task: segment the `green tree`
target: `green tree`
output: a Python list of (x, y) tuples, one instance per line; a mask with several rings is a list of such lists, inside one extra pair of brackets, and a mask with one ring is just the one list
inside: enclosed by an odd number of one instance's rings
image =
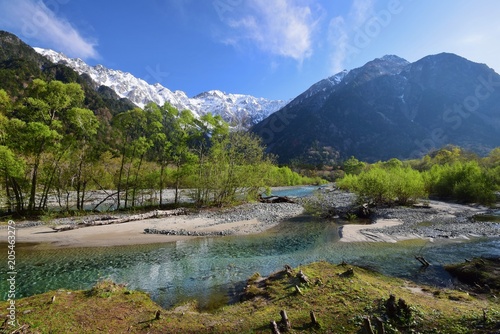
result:
[(414, 202), (419, 198), (427, 197), (426, 184), (421, 173), (409, 167), (402, 167), (402, 163), (396, 159), (391, 159), (389, 162), (373, 164), (369, 169), (362, 172), (358, 175), (349, 174), (337, 182), (338, 186), (342, 189), (350, 190), (356, 193), (359, 198), (365, 201), (371, 201), (377, 204), (390, 203), (396, 202), (402, 205), (406, 205)]
[(169, 137), (172, 144), (168, 149), (168, 156), (174, 165), (175, 169), (173, 174), (175, 191), (174, 203), (178, 205), (179, 199), (179, 191), (181, 186), (181, 182), (189, 175), (193, 173), (197, 160), (197, 156), (191, 149), (190, 143), (195, 139), (197, 134), (194, 115), (188, 110), (184, 110), (180, 113), (174, 108), (170, 108), (168, 112), (172, 120), (169, 129)]
[(463, 162), (458, 161), (452, 164), (439, 165), (435, 165), (425, 174), (425, 178), (429, 191), (436, 196), (444, 198), (451, 198), (466, 202), (478, 202), (487, 204), (492, 202), (495, 198), (494, 192), (495, 188), (495, 184), (494, 180), (490, 178), (488, 172), (482, 168), (476, 160)]
[(137, 183), (143, 160), (147, 152), (153, 145), (148, 132), (148, 128), (151, 124), (151, 120), (143, 109), (139, 108), (135, 108), (115, 116), (112, 123), (119, 133), (119, 143), (121, 155), (121, 161), (119, 173), (117, 181), (117, 207), (121, 208), (121, 196), (122, 190), (125, 194), (124, 203), (124, 207), (127, 208), (129, 203), (129, 195), (131, 195), (131, 205), (135, 206), (135, 199), (137, 188)]
[[(12, 109), (8, 130), (9, 134), (9, 147), (24, 155), (29, 162), (31, 173), (28, 207), (28, 211), (40, 210), (45, 207), (56, 169), (64, 154), (74, 141), (76, 131), (81, 128), (82, 121), (94, 117), (92, 112), (81, 108), (84, 100), (84, 93), (80, 86), (74, 83), (66, 84), (59, 81), (46, 82), (35, 78), (28, 88), (26, 95), (17, 106)], [(46, 170), (42, 193), (37, 207), (35, 201), (39, 184), (41, 167)]]
[(345, 161), (343, 165), (345, 173), (348, 174), (356, 175), (360, 174), (365, 167), (366, 165), (365, 163), (360, 161), (354, 157), (352, 155), (350, 158)]
[(394, 195), (394, 199), (401, 205), (407, 205), (416, 202), (420, 198), (424, 198), (428, 196), (425, 185), (424, 179), (421, 173), (408, 167), (407, 168), (397, 167), (392, 169), (389, 171), (390, 179), (390, 186)]
[(222, 166), (215, 164), (209, 162), (209, 152), (213, 155), (215, 150), (220, 149), (221, 143), (225, 141), (229, 133), (229, 125), (219, 116), (214, 116), (208, 113), (198, 119), (194, 119), (190, 141), (191, 152), (195, 154), (197, 162), (196, 171), (196, 186), (194, 196), (195, 202), (201, 205), (206, 204), (210, 202), (210, 198), (214, 188), (214, 176), (221, 172), (216, 169)]
[(213, 141), (208, 154), (204, 162), (200, 167), (202, 171), (196, 180), (197, 190), (195, 198), (200, 205), (213, 204), (220, 206), (236, 201), (239, 197), (249, 199), (255, 199), (261, 189), (265, 187), (266, 175), (271, 166), (270, 162), (266, 157), (260, 139), (253, 135), (245, 132), (232, 132), (224, 136), (220, 136)]
[[(13, 152), (6, 146), (0, 145), (0, 176), (4, 181), (4, 188), (6, 195), (6, 202), (7, 210), (9, 213), (13, 211), (13, 204), (11, 200), (11, 196), (10, 189), (15, 182), (15, 179), (22, 178), (25, 170), (25, 166), (22, 160), (16, 158)], [(15, 193), (16, 203), (16, 211), (21, 211), (21, 200), (18, 193)]]

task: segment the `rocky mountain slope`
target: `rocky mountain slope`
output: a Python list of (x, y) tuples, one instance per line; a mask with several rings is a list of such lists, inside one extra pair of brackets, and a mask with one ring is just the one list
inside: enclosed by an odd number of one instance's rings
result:
[(369, 62), (362, 67), (338, 74), (336, 80), (324, 79), (293, 100), (285, 107), (251, 129), (262, 137), (270, 152), (279, 156), (280, 162), (285, 163), (295, 159), (310, 163), (335, 163), (352, 156), (368, 161), (384, 160), (394, 157), (403, 159), (419, 157), (431, 150), (449, 144), (457, 145), (481, 153), (487, 153), (492, 148), (500, 146), (500, 75), (486, 65), (475, 63), (454, 54), (444, 53), (427, 57), (412, 63), (396, 56), (385, 56)]
[(109, 69), (101, 65), (91, 66), (80, 59), (70, 58), (61, 53), (49, 49), (34, 48), (37, 52), (56, 64), (64, 64), (81, 74), (87, 74), (97, 85), (111, 88), (118, 96), (128, 99), (136, 105), (143, 108), (150, 101), (162, 106), (167, 101), (179, 110), (188, 109), (198, 116), (205, 114), (209, 112), (215, 115), (219, 115), (233, 126), (239, 126), (246, 128), (261, 121), (274, 112), (286, 105), (287, 101), (258, 98), (249, 95), (237, 94), (230, 94), (215, 90), (202, 93), (190, 99), (183, 90), (172, 91), (158, 83), (152, 85), (143, 80), (128, 73), (117, 70)]
[(28, 83), (35, 78), (40, 78), (46, 80), (59, 80), (66, 83), (71, 82), (79, 83), (85, 91), (85, 106), (94, 111), (102, 120), (110, 120), (113, 115), (133, 108), (135, 106), (129, 100), (121, 98), (113, 91), (109, 88), (104, 86), (99, 87), (88, 75), (80, 75), (69, 67), (61, 64), (54, 64), (36, 52), (28, 45), (21, 40), (16, 36), (8, 32), (0, 31), (0, 89), (6, 90), (9, 95), (14, 98), (22, 94)]

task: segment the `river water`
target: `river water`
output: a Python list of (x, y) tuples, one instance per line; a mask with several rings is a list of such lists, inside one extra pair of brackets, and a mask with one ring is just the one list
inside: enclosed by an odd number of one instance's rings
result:
[[(333, 221), (325, 221), (306, 216), (301, 216), (285, 222), (261, 234), (246, 236), (208, 237), (163, 244), (93, 248), (57, 249), (35, 249), (17, 245), (16, 270), (17, 268), (16, 285), (17, 298), (58, 289), (88, 289), (100, 279), (109, 278), (120, 283), (126, 283), (130, 289), (137, 289), (149, 293), (154, 300), (166, 308), (194, 298), (203, 309), (210, 309), (236, 299), (247, 278), (256, 272), (266, 275), (281, 269), (286, 264), (295, 267), (315, 261), (325, 260), (334, 263), (346, 262), (374, 269), (382, 273), (437, 286), (452, 286), (453, 280), (443, 269), (444, 264), (459, 262), (474, 256), (500, 256), (500, 238), (455, 241), (451, 240), (435, 242), (420, 240), (391, 243), (339, 243), (338, 224)], [(413, 255), (423, 255), (432, 265), (423, 271)], [(7, 282), (3, 278), (0, 284), (1, 298), (7, 299)], [(0, 277), (6, 277), (6, 264), (0, 268)]]

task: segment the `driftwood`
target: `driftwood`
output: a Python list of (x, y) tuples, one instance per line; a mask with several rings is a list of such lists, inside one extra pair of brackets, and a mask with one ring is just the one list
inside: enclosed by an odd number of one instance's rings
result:
[(86, 221), (73, 225), (68, 225), (60, 227), (51, 227), (56, 232), (62, 232), (75, 229), (92, 226), (98, 226), (115, 224), (119, 224), (134, 221), (162, 217), (185, 215), (187, 210), (183, 208), (178, 209), (170, 210), (156, 210), (147, 213), (129, 216), (121, 218), (117, 218), (108, 216), (103, 218), (95, 219), (97, 220)]
[(280, 331), (279, 331), (277, 323), (274, 320), (270, 322), (271, 329), (273, 334), (280, 334)]
[(415, 256), (415, 259), (419, 261), (422, 265), (422, 266), (427, 267), (431, 264), (423, 257), (421, 256)]
[(29, 325), (27, 324), (25, 324), (20, 327), (9, 333), (13, 334), (17, 334), (28, 333), (29, 327)]
[(354, 272), (353, 268), (350, 268), (344, 272), (340, 274), (337, 274), (341, 277), (352, 277), (354, 276)]
[(300, 295), (304, 295), (303, 294), (299, 286), (297, 285), (295, 285), (295, 292)]
[(318, 328), (320, 327), (320, 323), (318, 322), (315, 314), (314, 311), (311, 310), (310, 313), (311, 323), (314, 327)]
[(310, 279), (304, 274), (302, 270), (300, 270), (298, 274), (296, 276), (300, 281), (302, 283), (308, 284), (310, 283)]
[(367, 334), (375, 334), (372, 328), (370, 319), (368, 317), (364, 317), (363, 322), (363, 332)]
[(294, 203), (296, 202), (286, 196), (274, 196), (264, 197), (260, 195), (258, 199), (260, 202), (265, 203)]
[(291, 330), (291, 325), (290, 320), (289, 320), (285, 310), (281, 310), (280, 313), (281, 318), (280, 325), (280, 326), (283, 331), (283, 332), (287, 332)]
[(383, 320), (381, 318), (377, 317), (375, 319), (375, 324), (377, 331), (378, 334), (385, 334), (385, 329), (383, 324)]

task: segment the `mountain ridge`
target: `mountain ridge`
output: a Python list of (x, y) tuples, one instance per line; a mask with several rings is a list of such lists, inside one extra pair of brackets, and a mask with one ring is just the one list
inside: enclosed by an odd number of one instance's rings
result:
[(188, 109), (198, 117), (209, 112), (215, 115), (219, 115), (233, 126), (247, 128), (264, 119), (274, 112), (282, 108), (288, 101), (259, 98), (242, 94), (230, 94), (217, 90), (203, 92), (191, 98), (184, 92), (180, 90), (172, 91), (158, 83), (150, 84), (144, 80), (136, 77), (130, 73), (107, 68), (102, 65), (91, 66), (78, 58), (70, 58), (57, 51), (35, 47), (34, 50), (54, 63), (62, 63), (72, 68), (80, 74), (86, 73), (99, 85), (103, 85), (111, 88), (122, 98), (126, 98), (136, 105), (142, 108), (151, 101), (161, 106), (167, 101), (179, 110)]
[(353, 156), (359, 159), (372, 162), (396, 157), (401, 159), (416, 158), (448, 144), (457, 145), (482, 154), (500, 145), (500, 88), (500, 76), (486, 65), (472, 62), (462, 57), (447, 52), (425, 57), (411, 64), (400, 57), (390, 55), (375, 59), (358, 68), (350, 70), (336, 85), (329, 85), (323, 80), (313, 85), (283, 108), (255, 126), (251, 130), (262, 137), (270, 152), (278, 156), (280, 163), (288, 163), (294, 160), (315, 164), (334, 164)]

